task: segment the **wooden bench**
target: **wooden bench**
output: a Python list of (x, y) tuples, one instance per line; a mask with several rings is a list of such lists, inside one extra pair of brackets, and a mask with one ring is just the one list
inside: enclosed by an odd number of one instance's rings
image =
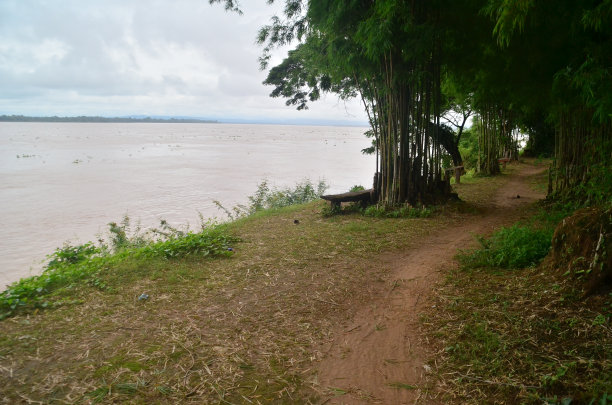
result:
[(332, 195), (327, 195), (321, 196), (321, 198), (330, 202), (333, 209), (339, 209), (342, 202), (359, 202), (365, 206), (371, 202), (372, 202), (373, 189), (366, 190)]
[(509, 158), (499, 158), (498, 161), (498, 163), (503, 164), (503, 168), (505, 169), (506, 168), (506, 164), (512, 160)]
[(378, 196), (376, 190), (379, 189), (378, 185), (380, 184), (381, 178), (380, 173), (375, 173), (373, 181), (373, 186), (371, 189), (359, 191), (342, 193), (343, 194), (327, 195), (321, 196), (322, 199), (330, 201), (332, 209), (340, 209), (342, 202), (360, 202), (363, 207), (376, 202)]

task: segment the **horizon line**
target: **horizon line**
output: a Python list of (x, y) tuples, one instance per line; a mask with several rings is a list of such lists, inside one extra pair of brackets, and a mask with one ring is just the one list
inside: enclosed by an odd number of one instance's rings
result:
[[(277, 125), (302, 125), (325, 126), (338, 126), (369, 127), (367, 122), (359, 121), (324, 119), (301, 119), (297, 118), (285, 119), (270, 119), (238, 118), (227, 117), (225, 118), (218, 118), (182, 115), (156, 115), (134, 114), (117, 116), (107, 115), (72, 115), (74, 116), (47, 115), (1, 114), (0, 117), (0, 122), (32, 122), (27, 120), (37, 120), (33, 122), (58, 122), (57, 120), (72, 120), (66, 122), (90, 122), (95, 123), (94, 119), (109, 120), (127, 120), (136, 122), (152, 120), (152, 123), (162, 123), (175, 121), (175, 123), (207, 123), (230, 124)], [(14, 118), (11, 120), (6, 118)], [(98, 123), (106, 123), (102, 121)]]

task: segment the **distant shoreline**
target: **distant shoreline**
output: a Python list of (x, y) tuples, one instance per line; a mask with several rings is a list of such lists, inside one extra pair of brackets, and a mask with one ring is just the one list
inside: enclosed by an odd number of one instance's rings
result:
[(229, 118), (217, 120), (211, 119), (203, 119), (190, 117), (154, 116), (155, 117), (141, 116), (109, 117), (93, 116), (61, 117), (56, 116), (46, 117), (41, 117), (17, 115), (6, 115), (0, 115), (0, 123), (6, 122), (29, 123), (166, 123), (175, 124), (190, 123), (213, 124), (263, 125), (279, 125), (302, 126), (322, 126), (345, 127), (369, 127), (368, 122), (356, 122), (337, 120), (279, 120), (243, 119)]
[(127, 117), (111, 117), (89, 116), (67, 117), (59, 117), (55, 116), (49, 117), (31, 117), (19, 115), (2, 115), (0, 118), (0, 122), (31, 122), (54, 123), (54, 122), (65, 123), (73, 122), (78, 123), (219, 123), (219, 121), (213, 120), (208, 120), (189, 118), (157, 118), (145, 117), (141, 118)]

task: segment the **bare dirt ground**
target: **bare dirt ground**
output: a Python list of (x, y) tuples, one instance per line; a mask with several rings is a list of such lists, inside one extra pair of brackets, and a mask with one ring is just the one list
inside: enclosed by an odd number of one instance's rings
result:
[(331, 344), (322, 349), (324, 357), (319, 366), (318, 381), (320, 389), (324, 394), (323, 403), (332, 404), (384, 404), (443, 403), (435, 398), (435, 389), (426, 379), (430, 367), (426, 363), (433, 357), (425, 335), (421, 332), (420, 315), (428, 311), (436, 311), (429, 299), (435, 293), (436, 285), (444, 276), (447, 270), (457, 265), (454, 259), (457, 249), (469, 248), (475, 244), (473, 234), (487, 234), (501, 226), (508, 225), (519, 219), (529, 205), (544, 197), (544, 193), (534, 190), (530, 181), (546, 168), (529, 165), (519, 165), (515, 173), (497, 190), (495, 197), (480, 207), (481, 215), (474, 216), (472, 221), (443, 229), (427, 236), (414, 248), (398, 254), (388, 254), (382, 258), (382, 264), (391, 268), (390, 276), (393, 282), (375, 288), (372, 299), (362, 303), (352, 318), (337, 327)]

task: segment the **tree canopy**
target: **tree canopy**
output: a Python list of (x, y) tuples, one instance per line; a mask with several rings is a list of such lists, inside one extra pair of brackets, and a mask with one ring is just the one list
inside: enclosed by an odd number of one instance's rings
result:
[[(579, 2), (568, 0), (379, 0), (373, 1), (285, 0), (284, 15), (275, 17), (260, 30), (258, 41), (263, 45), (262, 66), (267, 66), (270, 50), (279, 45), (296, 44), (284, 61), (270, 69), (265, 83), (274, 87), (271, 96), (285, 98), (288, 105), (304, 110), (324, 92), (336, 93), (341, 97), (360, 97), (369, 117), (380, 176), (380, 202), (390, 204), (423, 202), (445, 193), (441, 156), (458, 145), (465, 124), (447, 119), (475, 113), (479, 131), (479, 170), (492, 174), (499, 172), (498, 157), (516, 157), (518, 147), (515, 134), (519, 128), (530, 135), (529, 145), (537, 153), (551, 151), (555, 157), (549, 189), (550, 195), (570, 193), (599, 201), (610, 199), (612, 148), (612, 0), (587, 0)], [(227, 9), (240, 10), (236, 0), (208, 0), (212, 3), (223, 3)], [(455, 138), (448, 140), (448, 124), (455, 124)], [(455, 166), (461, 161), (453, 156)]]

